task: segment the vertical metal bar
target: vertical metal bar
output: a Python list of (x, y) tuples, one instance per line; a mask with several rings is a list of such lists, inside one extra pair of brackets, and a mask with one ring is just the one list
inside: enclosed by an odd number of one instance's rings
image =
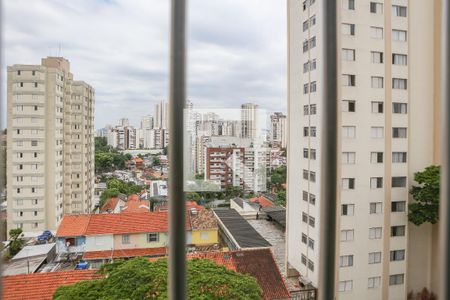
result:
[(440, 251), (441, 265), (440, 288), (439, 299), (450, 299), (450, 209), (450, 157), (449, 153), (450, 149), (450, 139), (449, 135), (450, 123), (450, 88), (448, 82), (450, 75), (450, 6), (449, 0), (442, 0), (441, 37), (441, 64), (442, 68), (441, 73), (441, 109), (442, 113), (441, 117), (442, 145), (442, 157), (440, 207)]
[(185, 47), (186, 31), (185, 27), (186, 15), (186, 0), (171, 0), (171, 33), (170, 56), (169, 127), (170, 132), (169, 159), (169, 229), (169, 299), (178, 300), (186, 299), (186, 238), (185, 223), (186, 213), (184, 193), (183, 158), (183, 133), (184, 129), (183, 120), (186, 94), (185, 79), (186, 75), (185, 60)]
[(318, 300), (327, 300), (334, 299), (335, 295), (335, 257), (337, 189), (337, 130), (338, 126), (337, 117), (337, 20), (336, 0), (323, 0), (323, 38), (321, 39), (322, 55), (322, 62), (323, 74), (321, 79), (322, 83), (324, 98), (324, 102), (321, 109), (322, 115), (321, 121), (322, 125), (322, 140), (321, 179), (320, 230), (320, 246), (318, 284), (319, 285), (318, 296)]

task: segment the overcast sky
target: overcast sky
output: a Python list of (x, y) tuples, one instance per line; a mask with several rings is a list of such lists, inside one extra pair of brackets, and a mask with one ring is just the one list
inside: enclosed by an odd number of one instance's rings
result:
[[(141, 115), (153, 114), (155, 102), (168, 97), (169, 19), (169, 0), (3, 0), (3, 73), (7, 65), (18, 64), (39, 64), (42, 57), (60, 55), (70, 60), (72, 72), (76, 80), (84, 80), (96, 89), (96, 127), (100, 128), (107, 124), (116, 124), (121, 117), (128, 117), (133, 125), (139, 125)], [(188, 23), (188, 97), (197, 108), (238, 108), (241, 103), (253, 102), (270, 111), (286, 111), (286, 5), (284, 0), (189, 0)], [(3, 91), (2, 102), (6, 101), (6, 95)], [(1, 84), (5, 87), (6, 76)], [(4, 114), (5, 102), (1, 108)]]

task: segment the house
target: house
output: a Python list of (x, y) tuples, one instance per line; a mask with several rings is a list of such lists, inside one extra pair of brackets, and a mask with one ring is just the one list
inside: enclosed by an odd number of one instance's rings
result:
[(32, 245), (28, 245), (23, 248), (10, 260), (4, 263), (3, 268), (2, 274), (6, 276), (7, 275), (14, 275), (32, 273), (36, 272), (40, 267), (46, 263), (53, 261), (56, 254), (55, 248), (55, 243), (46, 243), (48, 244)]
[(192, 244), (199, 246), (205, 246), (218, 245), (219, 240), (218, 235), (218, 227), (217, 220), (211, 210), (201, 209), (203, 210), (197, 210), (197, 208), (191, 208), (189, 212), (192, 231)]
[[(64, 216), (56, 234), (57, 240), (57, 253), (80, 253), (84, 259), (96, 264), (105, 262), (116, 257), (153, 256), (164, 256), (167, 252), (166, 248), (168, 244), (168, 212), (141, 212), (131, 211), (114, 214), (100, 214), (68, 215)], [(192, 247), (218, 243), (217, 223), (211, 221), (211, 216), (202, 213), (192, 216), (189, 212), (186, 217), (186, 235), (187, 245)], [(194, 231), (191, 224), (194, 224)]]
[(133, 158), (135, 165), (136, 168), (139, 169), (143, 169), (144, 164), (144, 160), (138, 156), (137, 156)]
[(245, 199), (237, 197), (230, 200), (230, 208), (236, 210), (239, 214), (245, 218), (250, 219), (255, 219), (257, 214), (259, 214), (262, 206), (258, 203), (249, 201), (248, 199)]
[(259, 196), (261, 197), (257, 197), (249, 199), (250, 202), (258, 204), (263, 208), (266, 207), (270, 207), (274, 206), (274, 202), (265, 196)]
[(125, 201), (117, 197), (111, 198), (107, 200), (100, 210), (100, 213), (111, 213), (132, 212), (150, 212), (150, 200), (141, 199), (138, 195), (134, 194), (129, 196)]

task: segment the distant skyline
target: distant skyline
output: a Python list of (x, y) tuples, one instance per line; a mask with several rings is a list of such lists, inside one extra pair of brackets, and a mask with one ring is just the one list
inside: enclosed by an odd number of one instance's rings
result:
[[(14, 64), (39, 64), (42, 57), (51, 56), (63, 56), (69, 60), (76, 80), (84, 80), (96, 89), (96, 129), (108, 124), (115, 124), (122, 117), (127, 117), (132, 125), (138, 126), (142, 116), (154, 113), (154, 105), (161, 100), (168, 100), (169, 14), (169, 1), (151, 0), (81, 0), (73, 1), (55, 0), (3, 1), (3, 60), (2, 127), (6, 126), (6, 66)], [(188, 18), (188, 97), (198, 108), (239, 108), (242, 103), (252, 102), (269, 111), (286, 111), (286, 68), (287, 58), (286, 3), (278, 0), (190, 0)]]

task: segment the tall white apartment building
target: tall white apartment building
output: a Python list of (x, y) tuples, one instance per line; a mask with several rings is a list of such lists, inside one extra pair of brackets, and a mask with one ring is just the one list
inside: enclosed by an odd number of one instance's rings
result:
[(169, 106), (168, 102), (161, 100), (160, 102), (155, 105), (154, 126), (154, 128), (168, 129), (169, 119), (169, 110), (168, 106)]
[(85, 213), (90, 211), (94, 185), (94, 89), (83, 81), (74, 81), (70, 68), (69, 61), (61, 57), (49, 57), (42, 59), (41, 65), (10, 65), (7, 70), (8, 129), (7, 144), (7, 173), (8, 229), (21, 228), (26, 232), (56, 229), (64, 213)]
[(272, 144), (272, 146), (276, 146), (280, 147), (285, 148), (287, 144), (287, 120), (286, 115), (280, 112), (276, 112), (270, 116), (270, 141)]
[(241, 105), (241, 138), (256, 138), (260, 132), (261, 128), (259, 127), (258, 110), (258, 105), (251, 103), (246, 103)]
[[(418, 227), (407, 222), (407, 206), (411, 198), (408, 191), (414, 182), (413, 174), (430, 165), (439, 163), (438, 142), (439, 46), (439, 1), (408, 0), (339, 0), (337, 16), (338, 48), (338, 107), (339, 111), (338, 162), (338, 219), (336, 261), (336, 291), (338, 299), (406, 299), (408, 291), (419, 291), (424, 287), (436, 291), (437, 277), (435, 272), (437, 252), (435, 243), (436, 229), (427, 223)], [(323, 2), (318, 0), (288, 0), (288, 11), (289, 111), (287, 242), (287, 268), (298, 272), (306, 285), (318, 286), (319, 254), (319, 235), (321, 223), (320, 206), (322, 140), (321, 113), (326, 102), (323, 96)]]

